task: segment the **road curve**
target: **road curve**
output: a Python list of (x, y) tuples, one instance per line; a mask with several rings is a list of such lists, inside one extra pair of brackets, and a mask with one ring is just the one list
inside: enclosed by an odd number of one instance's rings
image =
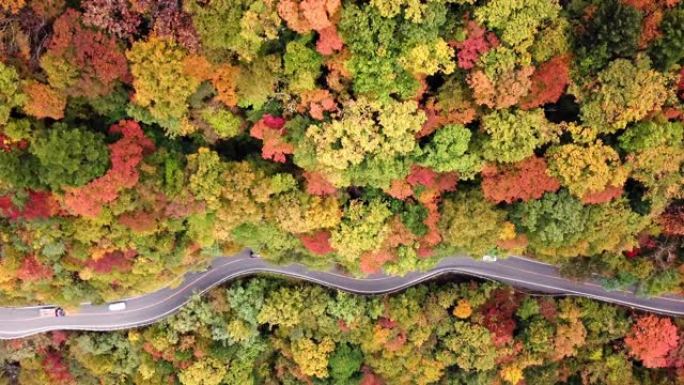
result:
[(263, 273), (269, 273), (291, 277), (358, 294), (382, 294), (394, 292), (447, 273), (455, 273), (499, 281), (524, 289), (555, 295), (576, 295), (667, 315), (684, 316), (684, 298), (673, 296), (648, 298), (638, 297), (628, 291), (607, 291), (595, 282), (577, 282), (561, 278), (554, 266), (520, 257), (512, 257), (494, 262), (485, 262), (467, 257), (452, 257), (443, 259), (435, 268), (425, 272), (414, 272), (402, 277), (395, 277), (379, 274), (359, 279), (332, 272), (313, 271), (297, 264), (282, 266), (272, 265), (246, 250), (234, 256), (215, 259), (207, 271), (187, 274), (181, 285), (126, 300), (126, 310), (109, 311), (107, 305), (84, 305), (74, 314), (59, 318), (39, 318), (39, 306), (18, 308), (0, 308), (0, 339), (13, 339), (53, 330), (76, 330), (105, 331), (131, 328), (151, 324), (179, 310), (194, 293), (202, 293), (222, 283), (239, 277)]

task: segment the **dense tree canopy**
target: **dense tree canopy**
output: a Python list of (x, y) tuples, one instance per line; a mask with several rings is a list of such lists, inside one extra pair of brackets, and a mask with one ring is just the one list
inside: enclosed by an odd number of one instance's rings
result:
[(152, 326), (108, 333), (84, 332), (56, 332), (10, 341), (0, 341), (0, 383), (30, 384), (178, 384), (182, 385), (259, 384), (311, 384), (330, 385), (425, 384), (675, 384), (681, 382), (684, 367), (681, 320), (637, 312), (583, 298), (561, 298), (526, 295), (499, 284), (470, 282), (422, 284), (391, 296), (367, 297), (328, 290), (313, 285), (253, 277), (213, 291), (203, 298), (195, 297), (180, 312)]
[[(562, 265), (562, 271), (576, 278), (599, 275), (608, 288), (635, 286), (643, 294), (680, 293), (684, 287), (684, 215), (684, 98), (683, 1), (669, 0), (5, 0), (0, 6), (0, 305), (42, 302), (69, 304), (118, 298), (148, 292), (173, 283), (187, 271), (204, 269), (213, 257), (251, 248), (273, 263), (299, 262), (320, 269), (337, 268), (353, 276), (379, 272), (399, 274), (431, 267), (442, 257), (458, 253), (527, 256)], [(358, 346), (341, 347), (305, 334), (306, 339), (280, 346), (297, 365), (312, 356), (302, 375), (377, 383), (376, 372), (358, 368)], [(500, 365), (493, 353), (455, 344), (447, 355), (467, 365)], [(186, 380), (196, 371), (212, 372), (205, 382), (235, 374), (207, 358), (184, 367)], [(389, 323), (375, 341), (401, 350), (401, 341), (415, 339)], [(570, 341), (583, 335), (584, 329), (565, 324), (557, 341), (565, 358), (576, 350)], [(502, 366), (502, 379), (512, 383), (528, 373), (522, 363)], [(461, 325), (453, 331), (469, 342), (485, 339), (481, 328)], [(634, 354), (650, 354), (636, 351), (610, 357), (610, 364), (598, 369), (619, 371)], [(418, 365), (426, 379), (445, 369), (428, 356)], [(469, 374), (454, 378), (457, 383), (483, 383), (489, 375)], [(529, 324), (548, 340), (557, 331), (540, 322)], [(496, 342), (510, 339), (510, 322), (500, 322)], [(537, 354), (550, 344), (541, 338), (524, 346)], [(230, 328), (243, 339), (254, 331), (236, 322)], [(139, 378), (154, 382), (148, 363)], [(476, 307), (463, 304), (458, 313), (463, 318)], [(552, 369), (539, 368), (529, 371), (540, 378)], [(481, 363), (462, 356), (470, 351), (481, 356)], [(266, 353), (254, 347), (251, 358)], [(54, 355), (50, 367), (63, 365)]]

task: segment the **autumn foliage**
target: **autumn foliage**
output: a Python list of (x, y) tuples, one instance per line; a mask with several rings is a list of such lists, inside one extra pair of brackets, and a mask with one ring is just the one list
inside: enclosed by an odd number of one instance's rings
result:
[(597, 192), (589, 193), (585, 194), (582, 198), (582, 202), (588, 204), (598, 204), (608, 202), (616, 198), (621, 196), (623, 193), (623, 188), (614, 186), (607, 186), (604, 190)]
[(24, 258), (18, 271), (17, 272), (17, 278), (23, 281), (35, 281), (48, 279), (53, 276), (53, 271), (51, 267), (47, 266), (39, 260), (37, 259), (35, 255), (29, 255)]
[(116, 270), (124, 272), (129, 271), (132, 267), (132, 261), (137, 254), (134, 250), (123, 251), (108, 252), (98, 258), (88, 261), (87, 267), (97, 273), (104, 274), (111, 272), (112, 270)]
[(326, 180), (324, 176), (319, 173), (315, 172), (307, 172), (303, 174), (306, 181), (306, 189), (307, 193), (314, 195), (318, 195), (322, 196), (334, 194), (337, 190), (337, 188), (327, 180)]
[(43, 118), (60, 119), (64, 117), (64, 110), (66, 106), (67, 99), (65, 95), (45, 84), (35, 82), (31, 82), (24, 86), (23, 92), (27, 95), (28, 100), (24, 107), (24, 111), (29, 115), (39, 118)]
[[(101, 302), (158, 290), (212, 260), (248, 248), (273, 264), (300, 263), (316, 270), (333, 266), (355, 277), (379, 272), (396, 276), (429, 269), (448, 255), (494, 256), (523, 255), (553, 264), (572, 279), (596, 278), (609, 289), (635, 288), (642, 295), (681, 293), (684, 287), (681, 208), (684, 153), (683, 2), (676, 0), (97, 0), (0, 0), (0, 304)], [(282, 373), (298, 366), (296, 378), (279, 378), (278, 383), (318, 383), (308, 377), (330, 373), (330, 383), (350, 384), (382, 378), (387, 384), (440, 383), (439, 374), (448, 370), (433, 357), (408, 365), (424, 378), (420, 381), (392, 376), (387, 368), (357, 363), (357, 346), (337, 347), (337, 339), (314, 338), (304, 329), (301, 340), (287, 342), (288, 357), (278, 364)], [(537, 307), (501, 295), (498, 301), (453, 305), (460, 321), (473, 320), (478, 327), (451, 324), (457, 340), (496, 341), (511, 356), (521, 351), (510, 325)], [(447, 383), (553, 383), (557, 377), (538, 374), (551, 369), (528, 370), (535, 358), (522, 362), (499, 361), (495, 380), (470, 368), (495, 362), (485, 348), (474, 361), (457, 351), (446, 354), (462, 369)], [(560, 360), (574, 359), (578, 347), (571, 341), (591, 338), (592, 328), (566, 325), (556, 328), (530, 321), (540, 339), (525, 348), (558, 347), (552, 356), (562, 379), (604, 384), (587, 373), (568, 374)], [(194, 361), (178, 352), (185, 373), (177, 381), (261, 382), (234, 380), (229, 367), (209, 359)], [(425, 336), (401, 324), (380, 327), (369, 341), (398, 357)], [(251, 340), (246, 323), (233, 323), (210, 329), (230, 341)], [(136, 383), (168, 382), (172, 375), (147, 361)], [(627, 364), (622, 357), (611, 359), (611, 369)], [(523, 307), (523, 315), (511, 314), (511, 302)], [(355, 320), (348, 318), (343, 325), (354, 334)], [(653, 244), (645, 248), (640, 241), (647, 233)], [(155, 343), (150, 355), (157, 356), (164, 348)], [(215, 344), (204, 346), (204, 358)]]
[(636, 322), (632, 327), (630, 334), (624, 339), (631, 355), (643, 362), (644, 366), (651, 368), (664, 367), (668, 365), (667, 358), (669, 353), (678, 346), (679, 338), (677, 328), (670, 319), (652, 315), (648, 315), (638, 318)]
[(314, 254), (319, 255), (325, 255), (334, 252), (334, 250), (330, 244), (330, 233), (326, 231), (320, 231), (310, 235), (302, 235), (299, 237), (304, 247), (306, 248)]
[[(676, 383), (682, 363), (681, 329), (672, 318), (652, 315), (585, 298), (542, 297), (517, 291), (500, 283), (467, 281), (422, 283), (403, 292), (370, 297), (325, 289), (313, 283), (259, 277), (239, 280), (194, 298), (177, 312), (160, 322), (138, 328), (108, 333), (69, 331), (0, 342), (0, 348), (22, 384), (32, 384), (38, 381), (63, 384), (135, 382), (152, 367), (163, 383), (190, 385), (220, 384), (226, 376), (241, 384), (255, 380), (255, 372), (260, 370), (259, 380), (276, 383), (290, 382), (375, 385), (398, 384), (438, 384), (455, 380), (485, 379), (495, 383), (545, 383), (550, 377), (556, 384), (571, 384), (570, 378), (589, 378), (597, 383), (639, 383), (642, 378), (657, 378), (660, 383)], [(221, 343), (227, 344), (225, 349), (209, 348)], [(267, 349), (268, 355), (260, 354), (261, 349)]]
[(239, 73), (239, 68), (228, 66), (223, 66), (212, 71), (211, 80), (217, 91), (217, 99), (228, 106), (236, 106), (238, 101), (236, 90), (236, 78)]
[[(429, 271), (447, 256), (497, 257), (495, 270), (512, 268), (503, 258), (522, 255), (543, 262), (567, 278), (647, 297), (670, 294), (676, 302), (684, 291), (684, 69), (684, 2), (673, 0), (0, 0), (0, 307), (49, 304), (70, 310), (83, 302), (110, 303), (178, 284), (188, 272), (205, 271), (214, 258), (250, 251), (265, 264), (298, 266), (353, 277), (383, 274), (382, 280)], [(530, 295), (497, 282), (441, 279), (388, 295), (360, 296), (298, 281), (253, 277), (192, 298), (187, 305), (151, 326), (108, 333), (60, 332), (0, 343), (0, 384), (53, 384), (220, 385), (225, 384), (392, 385), (578, 385), (678, 384), (684, 381), (684, 332), (681, 321), (586, 298)]]
[(137, 168), (142, 159), (144, 154), (154, 150), (154, 144), (146, 137), (137, 123), (132, 121), (122, 121), (110, 127), (109, 132), (115, 134), (121, 134), (122, 138), (110, 146), (111, 168), (106, 174), (85, 186), (69, 190), (64, 201), (66, 206), (76, 214), (86, 216), (98, 216), (103, 205), (116, 199), (120, 190), (133, 187), (138, 182), (139, 174)]
[(286, 160), (285, 156), (294, 152), (294, 147), (283, 138), (286, 133), (285, 124), (285, 120), (281, 117), (272, 116), (267, 114), (261, 119), (253, 125), (250, 131), (250, 135), (255, 138), (263, 140), (262, 155), (263, 159), (271, 159), (277, 162), (284, 163)]
[(661, 226), (666, 234), (677, 236), (684, 235), (684, 206), (678, 205), (673, 205), (666, 210), (661, 216), (659, 220)]
[(51, 351), (43, 358), (43, 367), (49, 378), (56, 383), (68, 384), (73, 382), (74, 380), (64, 359), (60, 353), (56, 351)]
[(24, 220), (31, 220), (48, 218), (58, 213), (59, 209), (59, 204), (49, 192), (41, 191), (28, 191), (28, 196), (22, 207), (17, 205), (10, 196), (0, 196), (0, 215), (13, 220), (23, 219)]
[(83, 6), (84, 10), (83, 19), (84, 24), (100, 28), (117, 37), (130, 40), (133, 39), (142, 21), (142, 15), (132, 8), (127, 0), (88, 0), (83, 2)]
[(466, 23), (467, 37), (463, 42), (457, 42), (453, 44), (457, 50), (458, 67), (467, 70), (473, 68), (480, 56), (492, 48), (498, 46), (499, 42), (497, 36), (493, 32), (489, 32), (474, 21), (470, 20)]
[(560, 183), (548, 174), (546, 162), (543, 158), (531, 157), (522, 161), (508, 165), (501, 165), (499, 166), (492, 164), (485, 167), (482, 172), (483, 178), (482, 185), (482, 189), (486, 198), (494, 202), (504, 202), (511, 203), (517, 200), (526, 201), (532, 199), (539, 199), (545, 192), (554, 192), (560, 188)]
[(300, 33), (306, 33), (312, 30), (318, 31), (319, 37), (316, 46), (318, 52), (325, 55), (329, 55), (341, 49), (343, 45), (343, 41), (339, 35), (335, 26), (335, 20), (341, 6), (341, 0), (281, 0), (278, 5), (278, 12), (281, 17), (287, 24), (289, 28)]
[[(130, 76), (127, 61), (116, 40), (101, 32), (91, 30), (86, 28), (81, 24), (82, 14), (70, 9), (58, 18), (53, 24), (54, 32), (42, 64), (48, 75), (49, 80), (54, 87), (65, 87), (64, 91), (71, 95), (84, 95), (90, 97), (101, 96), (110, 92), (116, 81), (130, 82)], [(74, 67), (71, 71), (69, 66)]]
[(529, 93), (520, 105), (524, 109), (529, 109), (538, 107), (542, 105), (556, 102), (564, 92), (566, 87), (570, 81), (569, 66), (570, 57), (565, 56), (558, 56), (540, 65), (531, 76), (531, 87)]

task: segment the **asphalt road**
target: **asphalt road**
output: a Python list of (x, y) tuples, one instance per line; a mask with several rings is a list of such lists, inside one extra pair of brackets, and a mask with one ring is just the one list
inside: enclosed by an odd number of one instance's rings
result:
[(82, 305), (78, 311), (64, 317), (39, 317), (39, 306), (18, 308), (0, 308), (0, 339), (13, 339), (53, 330), (79, 330), (102, 331), (131, 328), (151, 324), (175, 312), (184, 305), (194, 293), (202, 293), (222, 283), (239, 277), (261, 273), (271, 273), (296, 278), (349, 292), (363, 294), (383, 294), (397, 291), (444, 274), (455, 273), (500, 281), (524, 289), (554, 295), (578, 295), (648, 311), (674, 316), (684, 316), (684, 297), (668, 296), (649, 298), (638, 297), (628, 291), (607, 291), (595, 282), (576, 282), (561, 278), (554, 266), (519, 257), (512, 257), (494, 262), (485, 262), (467, 257), (452, 257), (444, 259), (432, 270), (425, 272), (415, 272), (402, 277), (392, 277), (379, 274), (359, 279), (332, 272), (311, 271), (301, 265), (277, 266), (268, 263), (246, 250), (235, 256), (216, 258), (209, 270), (199, 273), (189, 273), (178, 287), (165, 289), (146, 295), (126, 300), (126, 310), (110, 311), (106, 305)]

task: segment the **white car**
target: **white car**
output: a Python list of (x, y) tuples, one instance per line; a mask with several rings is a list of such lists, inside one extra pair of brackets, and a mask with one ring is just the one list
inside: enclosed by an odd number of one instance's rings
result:
[(43, 308), (39, 308), (39, 315), (41, 318), (52, 317), (62, 317), (66, 315), (65, 311), (60, 307), (47, 307)]
[(495, 262), (497, 261), (497, 257), (496, 256), (488, 255), (484, 255), (482, 258), (483, 261), (486, 262)]
[(108, 305), (108, 310), (111, 311), (121, 311), (126, 309), (126, 303), (124, 302), (115, 302), (117, 303), (112, 303)]

